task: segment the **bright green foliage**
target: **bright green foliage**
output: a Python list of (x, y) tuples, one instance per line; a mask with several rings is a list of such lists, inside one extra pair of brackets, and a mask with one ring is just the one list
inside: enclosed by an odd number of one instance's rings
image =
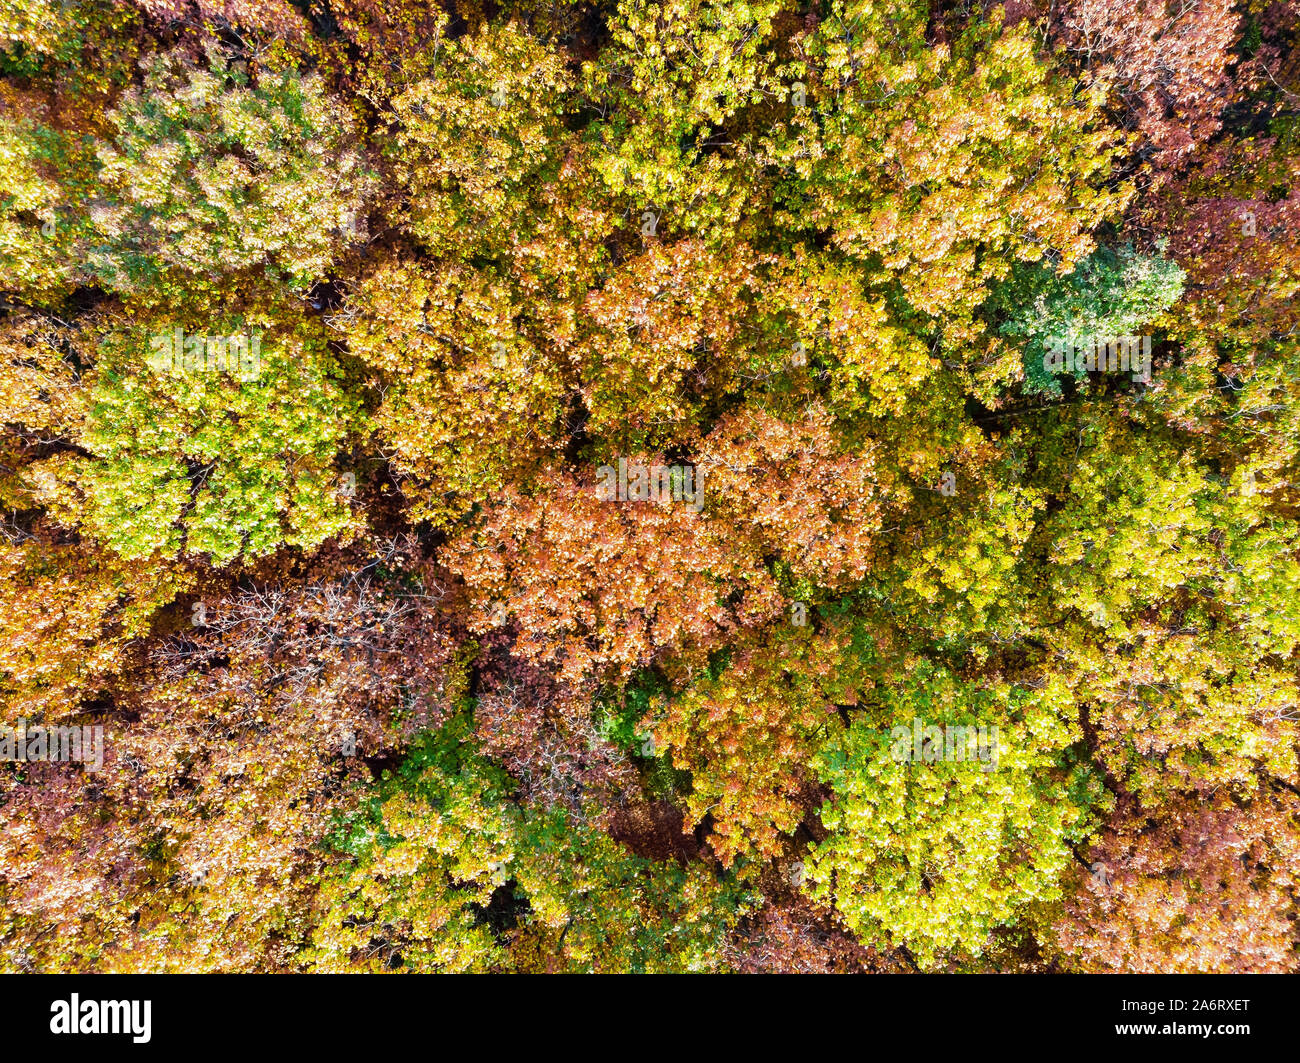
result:
[(719, 881), (711, 870), (697, 863), (683, 869), (674, 862), (653, 862), (632, 855), (605, 833), (559, 812), (526, 814), (521, 830), (518, 854), (511, 869), (529, 909), (513, 947), (516, 963), (524, 970), (619, 973), (699, 972), (719, 969), (727, 933), (743, 909), (743, 896), (734, 886)]
[[(156, 333), (132, 332), (123, 340), (106, 340), (88, 387), (86, 420), (77, 440), (93, 457), (57, 461), (55, 475), (68, 478), (86, 495), (85, 529), (125, 557), (142, 559), (158, 552), (204, 554), (220, 566), (241, 555), (258, 556), (284, 545), (313, 546), (348, 526), (350, 517), (334, 460), (355, 408), (337, 386), (337, 372), (319, 334), (263, 335), (259, 376), (246, 381), (227, 371), (162, 370), (148, 363), (151, 339), (170, 335), (169, 322)], [(242, 321), (229, 320), (219, 325), (220, 335), (262, 331)]]
[[(924, 966), (950, 950), (980, 954), (992, 929), (1012, 921), (1024, 905), (1058, 896), (1058, 880), (1070, 857), (1068, 845), (1080, 832), (1084, 811), (1076, 804), (1061, 753), (1076, 737), (1064, 711), (1069, 706), (1058, 686), (1037, 692), (1003, 683), (967, 683), (943, 668), (916, 660), (909, 671), (867, 696), (864, 713), (812, 760), (819, 776), (834, 792), (820, 813), (830, 837), (811, 848), (805, 872), (813, 898), (833, 901), (849, 927), (869, 940), (908, 947)], [(996, 727), (996, 768), (984, 771), (991, 760), (967, 759), (914, 760), (913, 723), (926, 727)]]
[(1295, 772), (1295, 755), (1286, 721), (1295, 675), (1285, 666), (1300, 638), (1293, 607), (1300, 579), (1294, 527), (1266, 513), (1262, 496), (1208, 477), (1189, 457), (1153, 439), (1092, 431), (1081, 435), (1085, 443), (1099, 440), (1074, 462), (1072, 499), (1046, 525), (1053, 568), (1049, 600), (1070, 619), (1054, 645), (1067, 658), (1081, 702), (1090, 703), (1109, 769), (1138, 791), (1180, 785), (1201, 790), (1232, 783), (1249, 789), (1259, 764), (1281, 778)]
[[(1016, 308), (999, 329), (1002, 333), (1025, 341), (1025, 390), (1060, 396), (1060, 383), (1049, 369), (1044, 368), (1044, 352), (1053, 341), (1073, 346), (1090, 343), (1099, 337), (1133, 336), (1167, 310), (1182, 294), (1186, 274), (1176, 263), (1160, 256), (1141, 255), (1126, 245), (1117, 252), (1103, 248), (1077, 264), (1072, 271), (1062, 276), (1041, 265), (1018, 267), (1004, 289), (995, 294), (993, 303)], [(1087, 374), (1083, 368), (1074, 368), (1075, 379), (1083, 380)]]
[(687, 869), (634, 857), (605, 834), (563, 812), (521, 809), (507, 801), (509, 779), (467, 745), (466, 719), (461, 716), (413, 748), (397, 774), (386, 780), (377, 796), (342, 828), (335, 843), (349, 859), (326, 877), (319, 900), (325, 908), (303, 962), (315, 970), (368, 970), (463, 971), (493, 969), (512, 962), (525, 971), (699, 971), (717, 967), (726, 933), (739, 914), (741, 897), (698, 865)]
[(1294, 531), (1261, 513), (1261, 499), (1214, 481), (1186, 455), (1151, 437), (1101, 433), (1102, 421), (1094, 431), (1084, 433), (1082, 443), (1096, 443), (1081, 452), (1072, 464), (1070, 500), (1045, 526), (1052, 539), (1052, 600), (1114, 637), (1127, 634), (1127, 621), (1168, 600), (1179, 590), (1206, 598), (1208, 607), (1242, 625), (1241, 635), (1258, 651), (1290, 655), (1300, 634), (1289, 606), (1300, 571), (1291, 553), (1295, 550)]
[(380, 972), (401, 967), (411, 970), (449, 972), (488, 969), (503, 958), (501, 949), (482, 915), (496, 890), (504, 888), (510, 875), (506, 866), (515, 851), (517, 813), (505, 802), (507, 781), (500, 769), (458, 748), (457, 738), (465, 739), (463, 725), (450, 724), (412, 750), (397, 775), (387, 779), (379, 793), (340, 829), (335, 842), (347, 860), (325, 877), (318, 902), (322, 911), (303, 961), (310, 970)]

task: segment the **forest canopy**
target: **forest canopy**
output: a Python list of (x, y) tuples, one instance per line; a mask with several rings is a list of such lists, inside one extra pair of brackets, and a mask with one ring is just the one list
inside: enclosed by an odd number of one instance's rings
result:
[(0, 0), (0, 972), (90, 972), (1274, 972), (1300, 969), (1300, 491), (1300, 0), (728, 0), (468, 0)]

